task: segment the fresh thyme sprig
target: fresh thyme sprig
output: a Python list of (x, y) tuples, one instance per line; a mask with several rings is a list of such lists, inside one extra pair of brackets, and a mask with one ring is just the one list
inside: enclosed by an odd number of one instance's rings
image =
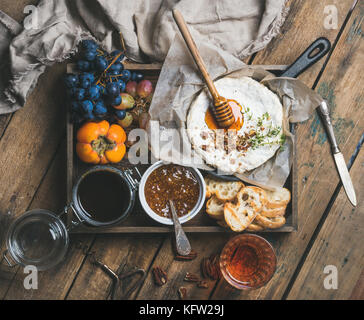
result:
[[(286, 136), (282, 133), (278, 140), (273, 138), (278, 138), (278, 135), (282, 132), (282, 128), (279, 126), (273, 127), (271, 121), (268, 125), (266, 122), (271, 120), (271, 116), (267, 111), (261, 117), (256, 118), (256, 126), (258, 129), (245, 143), (249, 143), (252, 149), (255, 149), (260, 146), (269, 145), (274, 145), (278, 144), (281, 145), (281, 151), (286, 140)], [(243, 106), (243, 110), (241, 112), (246, 118), (249, 122), (253, 117), (250, 108)], [(264, 128), (268, 128), (268, 132), (265, 134), (262, 132), (266, 129)], [(267, 141), (267, 139), (274, 139), (273, 141)]]
[(278, 136), (281, 131), (281, 127), (278, 126), (274, 128), (270, 128), (267, 134), (263, 134), (262, 132), (257, 131), (254, 136), (252, 136), (249, 140), (250, 145), (251, 143), (252, 149), (255, 149), (260, 146), (269, 145), (273, 145), (278, 144), (283, 145), (285, 141), (285, 135), (283, 134), (282, 133), (279, 139), (280, 140), (268, 141), (267, 142), (267, 138), (273, 138)]

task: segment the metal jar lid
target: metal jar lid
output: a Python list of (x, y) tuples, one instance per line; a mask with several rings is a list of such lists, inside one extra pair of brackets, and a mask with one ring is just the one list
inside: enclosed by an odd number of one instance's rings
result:
[(52, 268), (63, 260), (69, 245), (69, 237), (67, 229), (65, 225), (62, 221), (55, 213), (41, 209), (36, 209), (27, 212), (13, 222), (10, 227), (7, 236), (7, 251), (4, 252), (4, 260), (11, 266), (20, 265), (24, 266), (31, 265), (35, 266), (40, 271)]

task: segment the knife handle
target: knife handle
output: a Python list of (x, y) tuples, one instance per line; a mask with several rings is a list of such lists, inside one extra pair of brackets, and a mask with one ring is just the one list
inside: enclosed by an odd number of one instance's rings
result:
[(326, 101), (322, 101), (318, 108), (320, 112), (322, 120), (328, 135), (329, 141), (330, 141), (333, 154), (339, 153), (340, 152), (334, 133), (334, 131), (331, 120), (328, 107)]

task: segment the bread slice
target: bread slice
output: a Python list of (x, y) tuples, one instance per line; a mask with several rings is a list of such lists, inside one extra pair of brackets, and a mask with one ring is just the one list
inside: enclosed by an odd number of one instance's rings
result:
[(214, 195), (219, 199), (223, 201), (232, 201), (236, 196), (239, 191), (244, 185), (242, 182), (238, 181), (226, 181), (210, 178), (212, 177), (207, 177), (206, 179), (205, 177), (206, 187), (206, 197), (208, 198)]
[(274, 229), (282, 227), (286, 222), (286, 221), (285, 217), (281, 216), (276, 217), (272, 218), (265, 217), (260, 214), (258, 214), (255, 219), (255, 222), (261, 226), (262, 226), (265, 228)]
[(287, 206), (287, 205), (291, 199), (291, 194), (289, 190), (285, 188), (280, 188), (274, 191), (266, 191), (267, 197), (267, 201), (268, 201), (266, 205), (267, 209), (271, 209), (280, 208)]
[(267, 208), (265, 205), (264, 207), (260, 213), (260, 215), (264, 216), (265, 217), (272, 218), (280, 216), (284, 216), (286, 210), (286, 206), (274, 208)]
[(228, 202), (225, 203), (224, 210), (224, 217), (226, 222), (230, 227), (233, 231), (240, 232), (244, 230), (249, 226), (266, 203), (266, 198), (264, 190), (258, 187), (249, 186), (241, 189), (237, 195), (237, 203), (235, 204)]
[(225, 219), (224, 218), (224, 208), (225, 202), (221, 200), (220, 200), (214, 195), (207, 201), (206, 206), (206, 211), (209, 215), (211, 217), (217, 220)]
[(254, 221), (245, 229), (248, 231), (256, 232), (263, 231), (265, 228), (264, 227), (259, 225), (259, 224), (254, 223)]
[(246, 203), (251, 207), (257, 211), (258, 213), (262, 210), (265, 205), (267, 201), (266, 193), (262, 188), (254, 186), (248, 186), (243, 188), (242, 188), (237, 195), (237, 202), (240, 203)]
[(232, 204), (228, 202), (225, 204), (224, 211), (224, 215), (226, 223), (227, 223), (232, 230), (236, 232), (240, 232), (246, 229), (254, 218), (255, 218), (256, 214), (256, 212), (251, 208), (243, 206), (237, 208), (232, 206)]

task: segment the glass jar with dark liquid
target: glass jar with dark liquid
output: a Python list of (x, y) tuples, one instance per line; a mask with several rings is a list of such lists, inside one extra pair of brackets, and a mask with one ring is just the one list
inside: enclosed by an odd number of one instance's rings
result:
[[(69, 246), (69, 230), (81, 224), (93, 227), (105, 227), (119, 223), (127, 217), (134, 206), (137, 186), (137, 180), (131, 177), (130, 170), (122, 170), (109, 166), (95, 166), (84, 173), (77, 181), (73, 188), (72, 195), (72, 201), (60, 215), (43, 209), (36, 209), (27, 212), (15, 220), (9, 228), (6, 241), (7, 249), (3, 254), (3, 258), (9, 266), (22, 265), (34, 265), (40, 270), (46, 270), (55, 266), (63, 260)], [(70, 208), (79, 221), (72, 221), (71, 227), (66, 227), (61, 218), (62, 214), (67, 213)]]
[(267, 283), (272, 277), (276, 268), (276, 256), (270, 243), (263, 238), (259, 236), (251, 234), (242, 234), (231, 239), (225, 246), (220, 257), (220, 267), (223, 275), (226, 281), (237, 289), (256, 289), (261, 287)]
[(129, 214), (134, 206), (137, 186), (137, 182), (131, 178), (131, 175), (113, 167), (105, 166), (96, 166), (81, 176), (73, 187), (72, 196), (73, 201), (71, 207), (77, 217), (82, 222), (95, 227), (103, 227), (117, 224), (126, 218)]

